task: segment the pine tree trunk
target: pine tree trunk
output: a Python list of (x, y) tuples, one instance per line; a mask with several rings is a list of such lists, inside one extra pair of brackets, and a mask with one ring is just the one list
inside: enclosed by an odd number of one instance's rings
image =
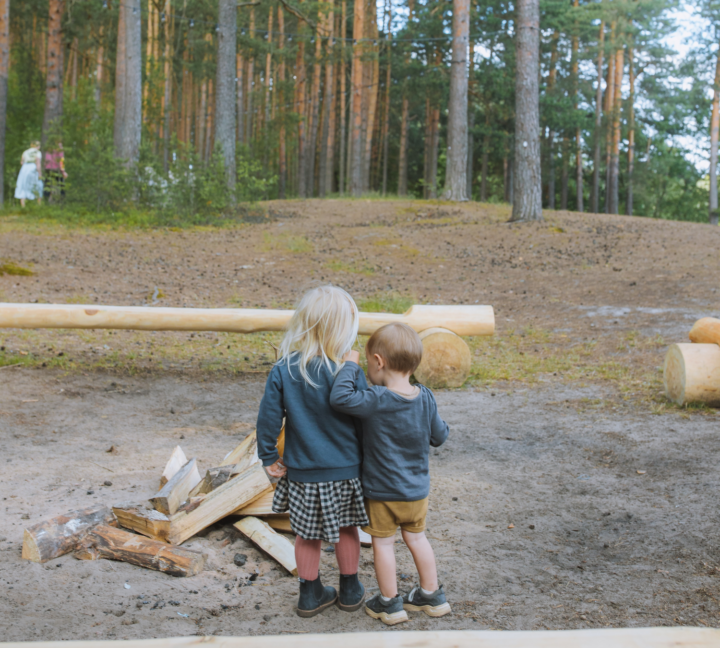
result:
[[(278, 153), (278, 197), (283, 200), (286, 196), (287, 174), (287, 170), (286, 131), (285, 127), (284, 114), (280, 117), (281, 122), (279, 130)], [(278, 10), (278, 29), (279, 35), (278, 54), (279, 58), (278, 73), (278, 100), (285, 113), (284, 106), (285, 102), (284, 89), (286, 66), (284, 51), (285, 37), (284, 26), (285, 28), (283, 8), (279, 5)]]
[(118, 36), (116, 87), (115, 142), (117, 157), (123, 160), (130, 169), (138, 163), (141, 138), (142, 116), (142, 54), (141, 31), (141, 11), (140, 0), (126, 0), (120, 5), (121, 19)]
[(407, 160), (408, 138), (409, 102), (406, 89), (403, 90), (401, 117), (398, 174), (398, 195), (405, 196), (408, 192), (408, 177)]
[(297, 187), (297, 192), (299, 196), (303, 198), (307, 196), (306, 183), (307, 174), (306, 173), (307, 153), (305, 107), (306, 109), (306, 68), (304, 58), (304, 37), (298, 45), (295, 68), (295, 97), (296, 113), (299, 119), (298, 124)]
[[(246, 96), (245, 123), (245, 134), (244, 141), (250, 152), (252, 152), (253, 144), (252, 138), (254, 117), (253, 110), (254, 58), (254, 54), (251, 50), (247, 64), (247, 74), (246, 76), (247, 86), (245, 94)], [(255, 33), (255, 6), (250, 7), (250, 20), (248, 36), (250, 39), (254, 39)]]
[(367, 4), (365, 9), (366, 27), (365, 35), (366, 39), (366, 50), (364, 66), (363, 109), (363, 142), (362, 183), (363, 191), (370, 191), (370, 170), (372, 158), (372, 143), (377, 121), (377, 111), (379, 91), (379, 61), (377, 40), (379, 35), (377, 21), (377, 6), (375, 0), (366, 0)]
[(353, 28), (353, 52), (351, 76), (351, 104), (350, 109), (351, 119), (348, 146), (348, 170), (349, 190), (352, 196), (359, 197), (362, 192), (362, 165), (363, 143), (362, 135), (363, 117), (363, 61), (365, 9), (365, 0), (357, 0), (355, 4)]
[(264, 102), (265, 120), (264, 124), (265, 128), (265, 137), (270, 136), (268, 131), (271, 114), (270, 108), (271, 78), (272, 52), (273, 21), (274, 15), (273, 8), (270, 6), (268, 16), (268, 30), (267, 35), (268, 51), (266, 54), (265, 79), (265, 100)]
[(216, 76), (215, 121), (215, 141), (219, 143), (221, 148), (226, 176), (227, 187), (234, 202), (234, 196), (236, 181), (236, 132), (236, 96), (235, 87), (237, 36), (237, 0), (219, 0), (219, 20)]
[(164, 109), (163, 120), (163, 163), (165, 172), (167, 173), (169, 166), (170, 132), (170, 119), (172, 104), (172, 51), (171, 8), (171, 0), (165, 0), (164, 15), (164, 37), (165, 41), (164, 54), (164, 90), (163, 105)]
[[(712, 108), (710, 128), (710, 162), (709, 177), (710, 183), (709, 192), (709, 222), (713, 225), (718, 225), (719, 216), (718, 211), (718, 185), (717, 174), (718, 152), (718, 143), (720, 131), (720, 49), (717, 55), (715, 77), (713, 87), (713, 93)], [(650, 145), (648, 140), (648, 152)]]
[[(475, 111), (471, 100), (468, 97), (468, 132), (467, 155), (467, 196), (469, 200), (473, 200), (473, 195), (474, 157), (474, 139)], [(474, 87), (474, 63), (475, 43), (471, 40), (469, 46), (468, 96), (472, 96), (472, 91)]]
[(430, 167), (429, 172), (429, 186), (430, 190), (428, 198), (435, 199), (438, 197), (438, 173), (439, 139), (439, 130), (440, 108), (434, 108), (431, 112), (431, 122), (429, 163)]
[(443, 196), (444, 200), (463, 201), (468, 200), (467, 192), (468, 118), (467, 120), (468, 99), (467, 55), (469, 36), (469, 16), (470, 4), (469, 0), (453, 0), (453, 20), (452, 31), (453, 35), (447, 139), (447, 154), (445, 188)]
[(205, 160), (205, 124), (207, 113), (207, 80), (203, 79), (199, 87), (198, 98), (198, 105), (196, 111), (196, 140), (195, 144), (198, 157), (203, 163)]
[(72, 89), (71, 96), (73, 101), (77, 101), (78, 73), (78, 57), (79, 41), (78, 37), (73, 38), (72, 53), (73, 53), (72, 70), (70, 84)]
[(245, 106), (244, 97), (244, 79), (245, 61), (242, 53), (238, 51), (236, 58), (237, 91), (236, 102), (236, 114), (237, 118), (236, 135), (237, 142), (242, 145), (244, 142), (244, 110)]
[[(489, 118), (486, 116), (486, 131), (483, 136), (483, 144), (481, 162), (481, 175), (480, 198), (480, 202), (486, 202), (488, 197), (487, 188), (488, 166), (489, 158), (490, 136), (487, 131), (489, 128)], [(504, 181), (504, 185), (507, 185), (507, 157), (503, 158)], [(507, 202), (507, 191), (505, 191), (505, 198)]]
[(323, 197), (332, 190), (331, 185), (333, 158), (333, 122), (332, 107), (335, 99), (334, 80), (333, 42), (335, 17), (334, 12), (334, 0), (330, 0), (328, 4), (328, 10), (325, 33), (327, 39), (323, 104), (323, 124), (321, 141), (319, 179), (319, 195)]
[(602, 90), (602, 78), (604, 47), (605, 27), (604, 21), (601, 21), (599, 32), (599, 43), (598, 48), (597, 71), (596, 103), (593, 151), (593, 171), (591, 205), (591, 210), (594, 214), (599, 212), (600, 176), (601, 154), (602, 111), (602, 103), (603, 99)]
[(634, 56), (634, 49), (629, 45), (628, 56), (629, 82), (628, 113), (628, 166), (627, 179), (626, 214), (632, 216), (633, 214), (633, 186), (635, 143), (635, 113), (634, 109), (635, 87)]
[(516, 73), (515, 150), (513, 181), (514, 191), (511, 221), (527, 221), (542, 220), (542, 186), (540, 158), (539, 105), (539, 0), (518, 0), (517, 7), (516, 34), (516, 51), (517, 69)]
[(47, 59), (46, 95), (42, 135), (42, 144), (44, 149), (45, 143), (50, 135), (59, 133), (62, 124), (63, 106), (63, 93), (64, 47), (62, 29), (62, 21), (65, 5), (64, 0), (49, 0), (49, 13)]
[[(577, 126), (575, 136), (575, 160), (576, 182), (576, 211), (580, 212), (584, 212), (583, 187), (582, 144), (582, 135), (580, 127)], [(578, 26), (576, 20), (573, 29), (573, 35), (571, 45), (571, 54), (572, 64), (571, 69), (573, 89), (573, 106), (576, 113), (578, 109), (579, 91), (579, 61), (578, 57), (579, 45)], [(579, 0), (573, 0), (573, 7), (577, 10), (579, 4)]]
[(105, 52), (103, 43), (104, 37), (104, 30), (102, 24), (99, 29), (99, 44), (97, 49), (96, 58), (95, 83), (95, 101), (98, 108), (100, 108), (102, 99), (102, 87), (104, 80), (103, 68), (105, 63), (104, 58), (104, 54)]
[[(315, 165), (316, 161), (319, 121), (321, 74), (322, 40), (319, 34), (315, 39), (315, 50), (313, 66), (313, 73), (310, 100), (310, 104), (308, 112), (308, 132), (309, 133), (307, 163), (304, 169), (307, 175), (306, 180), (307, 196), (312, 197), (315, 192)], [(321, 13), (318, 18), (320, 23), (324, 22), (324, 17)]]
[(616, 53), (614, 91), (614, 97), (612, 113), (612, 139), (610, 169), (610, 180), (608, 193), (609, 203), (609, 208), (608, 213), (619, 214), (619, 150), (621, 135), (621, 109), (622, 105), (621, 92), (622, 81), (624, 70), (624, 51), (621, 46)]
[[(547, 204), (549, 209), (555, 209), (555, 147), (554, 149), (555, 133), (551, 126), (548, 138), (548, 195)], [(555, 89), (557, 74), (558, 44), (560, 33), (556, 28), (552, 36), (551, 51), (549, 70), (547, 88), (547, 95), (552, 96)]]
[(568, 141), (567, 137), (563, 137), (561, 149), (562, 166), (561, 169), (561, 210), (567, 210), (568, 196), (568, 160), (567, 156), (568, 150)]
[(338, 191), (340, 195), (344, 195), (346, 182), (346, 144), (347, 140), (346, 125), (347, 110), (346, 101), (346, 54), (345, 45), (347, 33), (347, 0), (342, 0), (340, 22), (338, 33), (340, 40), (340, 52), (339, 75), (340, 86), (339, 107), (339, 132), (338, 136), (339, 144), (338, 164), (339, 162), (338, 177)]
[(391, 29), (392, 19), (392, 6), (389, 0), (386, 0), (386, 29), (385, 27), (387, 50), (387, 64), (385, 86), (383, 125), (382, 139), (383, 151), (382, 184), (382, 194), (384, 197), (387, 193), (389, 142), (390, 95), (390, 91), (392, 79), (391, 75), (392, 61), (392, 33)]
[(214, 87), (213, 79), (210, 79), (207, 84), (206, 120), (205, 129), (205, 150), (204, 154), (205, 160), (208, 164), (210, 162), (214, 148), (214, 131), (213, 127), (215, 120)]
[(6, 133), (8, 86), (8, 80), (10, 56), (9, 19), (9, 8), (10, 0), (0, 0), (0, 208), (4, 207), (4, 178)]
[[(607, 73), (605, 104), (606, 123), (605, 144), (605, 213), (611, 213), (611, 198), (610, 194), (611, 186), (611, 178), (612, 131), (613, 109), (615, 93), (614, 87), (615, 77), (615, 65), (617, 50), (613, 50), (609, 57)], [(615, 41), (616, 23), (611, 23), (611, 33), (613, 41)]]

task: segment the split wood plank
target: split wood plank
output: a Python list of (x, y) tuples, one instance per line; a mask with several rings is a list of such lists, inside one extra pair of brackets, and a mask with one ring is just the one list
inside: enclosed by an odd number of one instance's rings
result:
[(268, 517), (264, 520), (270, 527), (277, 531), (280, 531), (288, 533), (294, 533), (291, 527), (289, 516), (285, 514)]
[[(0, 328), (53, 328), (204, 331), (247, 333), (266, 331), (284, 331), (294, 312), (290, 310), (252, 309), (202, 309), (159, 307), (150, 309), (145, 307), (61, 304), (38, 304), (0, 303)], [(359, 313), (359, 335), (370, 335), (386, 324), (398, 322), (407, 324), (418, 332), (435, 327), (442, 327), (462, 336), (481, 336), (494, 334), (495, 321), (493, 307), (488, 305), (415, 305), (402, 314), (380, 313)]]
[(212, 468), (207, 471), (205, 476), (201, 482), (191, 491), (190, 495), (194, 496), (208, 493), (228, 481), (234, 476), (243, 471), (238, 469), (236, 464), (231, 465), (221, 466)]
[(35, 525), (24, 530), (22, 553), (22, 558), (35, 562), (41, 563), (76, 550), (82, 540), (89, 530), (99, 524), (109, 525), (117, 524), (113, 512), (107, 507), (99, 508), (95, 507), (70, 512), (64, 515), (60, 515)]
[(285, 537), (280, 535), (266, 523), (255, 517), (245, 517), (233, 525), (243, 534), (260, 548), (272, 557), (293, 575), (298, 575), (293, 544)]
[(180, 544), (200, 531), (220, 519), (228, 515), (235, 509), (248, 503), (270, 488), (271, 484), (262, 466), (257, 462), (232, 479), (208, 494), (200, 506), (193, 511), (177, 513), (171, 517), (169, 540), (170, 544)]
[(240, 471), (257, 461), (257, 444), (256, 431), (252, 431), (233, 451), (227, 454), (219, 466), (225, 466), (242, 463)]
[(160, 481), (160, 488), (162, 488), (188, 461), (180, 446), (176, 446), (171, 455), (163, 471)]
[(253, 501), (239, 508), (232, 513), (236, 515), (253, 516), (262, 516), (285, 515), (276, 513), (271, 509), (275, 491), (275, 486), (273, 485), (270, 489), (263, 493)]
[(147, 508), (141, 504), (129, 503), (116, 506), (112, 509), (121, 527), (131, 530), (158, 541), (168, 542), (168, 536), (170, 529), (170, 519), (164, 514), (151, 508)]
[(188, 549), (175, 547), (120, 529), (99, 525), (87, 534), (80, 549), (75, 554), (80, 559), (94, 559), (101, 558), (120, 561), (180, 577), (194, 576), (203, 570), (208, 555)]
[(496, 631), (492, 630), (418, 631), (307, 634), (232, 637), (226, 636), (193, 636), (151, 639), (132, 639), (120, 641), (85, 641), (79, 640), (1, 643), (0, 648), (127, 648), (194, 648), (200, 645), (204, 648), (335, 648), (339, 646), (346, 648), (474, 648), (618, 648), (717, 648), (720, 642), (720, 629), (695, 627), (659, 627), (655, 628), (598, 628), (575, 630)]
[(159, 511), (167, 515), (173, 515), (178, 509), (188, 498), (190, 491), (194, 489), (201, 480), (197, 467), (196, 459), (191, 459), (171, 478), (155, 496), (150, 499), (154, 507)]

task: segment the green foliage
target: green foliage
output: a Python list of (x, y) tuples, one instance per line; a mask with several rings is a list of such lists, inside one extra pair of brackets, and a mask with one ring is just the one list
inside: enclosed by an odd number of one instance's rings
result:
[(372, 296), (361, 298), (356, 300), (359, 310), (365, 312), (379, 312), (401, 314), (408, 310), (413, 304), (417, 303), (413, 297), (392, 292), (390, 293), (384, 293), (380, 292)]

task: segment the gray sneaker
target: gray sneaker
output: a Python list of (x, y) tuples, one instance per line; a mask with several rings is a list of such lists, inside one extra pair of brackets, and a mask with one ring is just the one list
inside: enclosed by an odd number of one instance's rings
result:
[(414, 587), (411, 591), (403, 596), (403, 609), (410, 611), (422, 611), (429, 616), (434, 617), (440, 617), (450, 613), (452, 609), (446, 599), (442, 584), (436, 591), (429, 595), (425, 595), (419, 586)]
[(408, 621), (408, 617), (403, 605), (403, 598), (399, 596), (391, 599), (387, 602), (383, 601), (381, 595), (377, 594), (366, 602), (365, 609), (367, 614), (373, 618), (378, 619), (387, 625), (393, 625)]

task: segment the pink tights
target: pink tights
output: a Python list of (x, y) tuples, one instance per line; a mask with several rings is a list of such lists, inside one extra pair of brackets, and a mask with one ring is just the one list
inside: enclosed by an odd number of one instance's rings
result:
[[(360, 544), (357, 527), (350, 527), (341, 527), (339, 534), (340, 538), (335, 547), (335, 552), (340, 572), (343, 575), (357, 574), (359, 564)], [(295, 554), (299, 577), (311, 581), (316, 580), (318, 576), (321, 546), (321, 540), (306, 540), (297, 536), (295, 543)]]

